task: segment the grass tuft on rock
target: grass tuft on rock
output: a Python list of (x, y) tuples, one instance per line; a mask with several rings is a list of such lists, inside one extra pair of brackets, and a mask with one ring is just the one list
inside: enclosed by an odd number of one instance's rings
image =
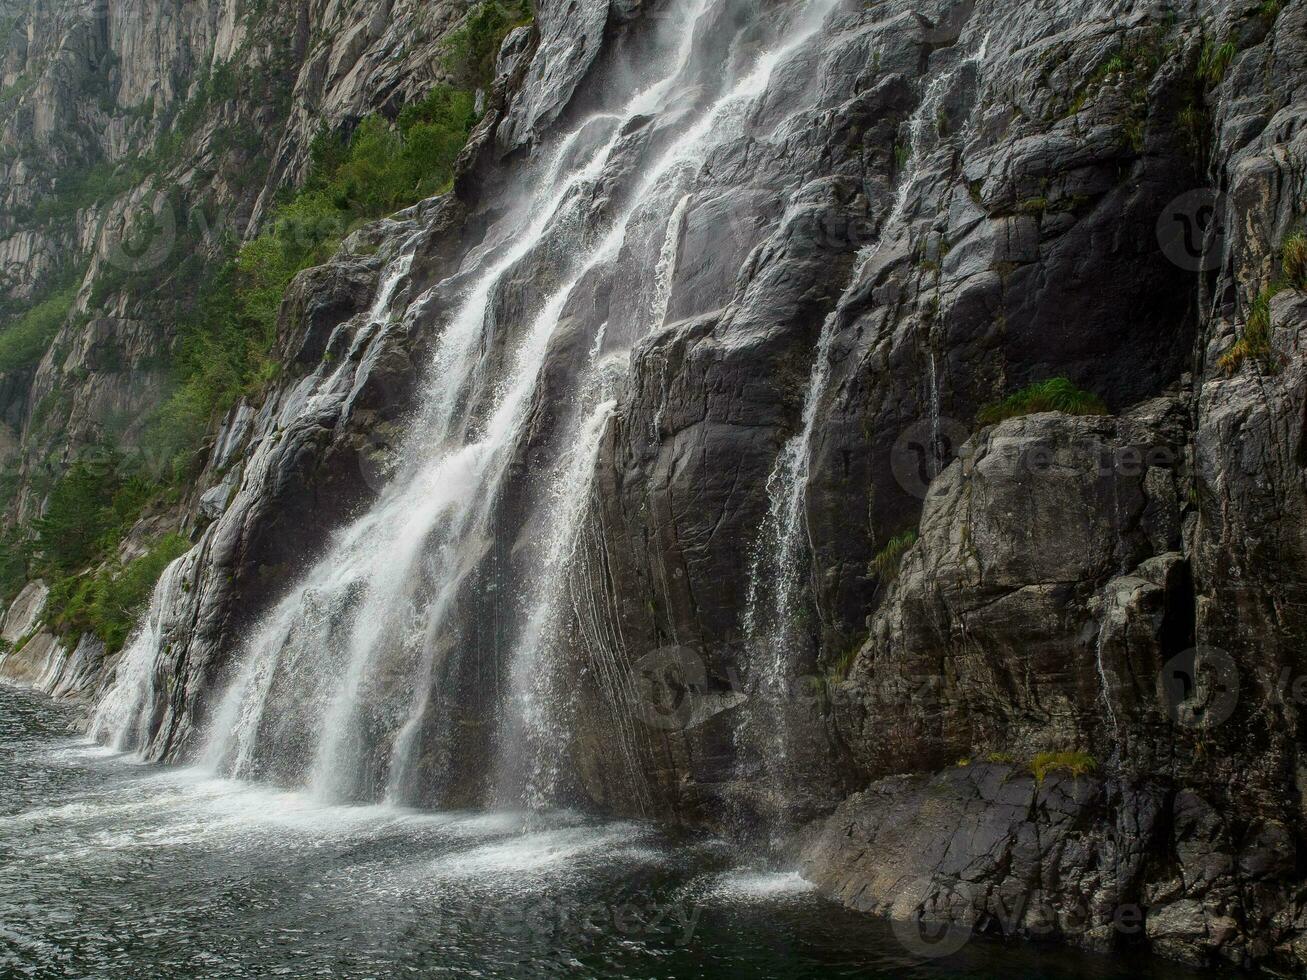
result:
[(1282, 250), (1282, 270), (1287, 285), (1291, 288), (1299, 290), (1307, 290), (1307, 234), (1296, 232), (1285, 240)]
[(1231, 40), (1218, 45), (1210, 39), (1204, 44), (1201, 54), (1198, 69), (1198, 76), (1211, 85), (1217, 85), (1223, 80), (1230, 65), (1237, 52), (1235, 45)]
[(1271, 329), (1270, 301), (1276, 292), (1272, 288), (1261, 292), (1249, 307), (1243, 334), (1218, 360), (1218, 364), (1229, 376), (1247, 361), (1265, 365), (1271, 353), (1270, 335)]
[(1077, 778), (1093, 772), (1097, 769), (1097, 761), (1090, 755), (1084, 751), (1040, 752), (1031, 760), (1030, 767), (1037, 783), (1042, 783), (1047, 775), (1054, 772), (1063, 772)]
[(918, 531), (913, 528), (890, 539), (871, 561), (870, 571), (885, 585), (892, 583), (897, 578), (901, 568), (902, 558), (918, 539)]
[(1014, 393), (1001, 401), (983, 407), (977, 415), (977, 421), (983, 425), (995, 424), (1004, 420), (1042, 412), (1061, 412), (1065, 414), (1082, 416), (1105, 415), (1110, 414), (1105, 404), (1097, 395), (1079, 388), (1065, 377), (1057, 377), (1032, 384)]
[(1283, 0), (1263, 0), (1257, 11), (1258, 16), (1269, 22), (1274, 22), (1282, 11), (1283, 7)]

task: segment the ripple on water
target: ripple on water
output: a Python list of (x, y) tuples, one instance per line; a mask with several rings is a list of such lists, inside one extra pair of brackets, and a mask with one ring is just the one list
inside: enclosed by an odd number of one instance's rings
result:
[[(200, 771), (155, 768), (66, 737), (66, 714), (46, 700), (0, 688), (0, 731), (0, 977), (90, 977), (119, 980), (180, 976), (205, 978), (438, 976), (663, 978), (712, 975), (799, 978), (845, 973), (875, 978), (1086, 977), (1121, 979), (1141, 974), (1137, 964), (976, 942), (948, 961), (923, 964), (910, 959), (883, 925), (825, 902), (797, 874), (738, 866), (730, 847), (708, 838), (672, 839), (647, 823), (596, 821), (577, 814), (426, 812), (387, 806), (333, 806), (303, 794), (222, 780)], [(1147, 975), (1168, 978), (1194, 975), (1150, 960)]]

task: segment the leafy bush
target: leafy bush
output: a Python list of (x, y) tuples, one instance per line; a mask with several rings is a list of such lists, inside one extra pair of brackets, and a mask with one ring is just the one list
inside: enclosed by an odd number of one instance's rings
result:
[(1076, 778), (1095, 771), (1097, 767), (1096, 760), (1086, 752), (1080, 751), (1040, 752), (1031, 761), (1031, 770), (1038, 783), (1042, 783), (1048, 774), (1055, 771), (1065, 772)]
[(57, 580), (51, 588), (51, 605), (58, 610), (52, 624), (62, 632), (73, 633), (92, 632), (104, 642), (109, 653), (122, 649), (135, 623), (144, 611), (156, 583), (169, 564), (189, 549), (189, 542), (178, 534), (169, 534), (158, 540), (146, 554), (124, 565), (116, 562), (93, 575)]
[(0, 330), (0, 372), (13, 371), (35, 364), (43, 356), (51, 341), (68, 318), (77, 294), (76, 286), (67, 286), (57, 291), (19, 317), (16, 321)]
[(1065, 377), (1055, 377), (1029, 386), (996, 403), (983, 407), (977, 415), (978, 423), (986, 425), (998, 423), (1006, 419), (1042, 412), (1060, 412), (1072, 415), (1102, 415), (1109, 414), (1106, 406), (1098, 396), (1078, 388)]
[(175, 369), (177, 388), (156, 414), (147, 439), (153, 450), (170, 459), (178, 478), (188, 472), (195, 447), (214, 418), (271, 377), (278, 367), (269, 355), (275, 343), (278, 312), (290, 282), (299, 272), (326, 261), (338, 248), (342, 238), (362, 223), (406, 207), (449, 187), (458, 156), (476, 119), (472, 94), (439, 85), (421, 101), (403, 109), (394, 125), (377, 116), (366, 118), (347, 140), (324, 134), (314, 141), (312, 170), (303, 189), (276, 209), (264, 233), (244, 245), (232, 261), (220, 266), (200, 290), (193, 310), (182, 317)]
[(884, 584), (888, 585), (897, 578), (901, 568), (902, 558), (918, 538), (917, 530), (911, 529), (890, 539), (871, 562), (871, 572)]
[(514, 29), (532, 23), (533, 13), (529, 0), (484, 0), (470, 11), (461, 27), (449, 34), (443, 42), (445, 50), (445, 66), (458, 84), (471, 88), (486, 88), (494, 81), (495, 67), (498, 53), (506, 36)]
[(88, 567), (113, 548), (135, 521), (155, 490), (148, 480), (138, 475), (129, 474), (121, 456), (113, 450), (96, 449), (74, 462), (49, 492), (43, 515), (32, 522), (31, 564), (37, 574), (58, 577)]

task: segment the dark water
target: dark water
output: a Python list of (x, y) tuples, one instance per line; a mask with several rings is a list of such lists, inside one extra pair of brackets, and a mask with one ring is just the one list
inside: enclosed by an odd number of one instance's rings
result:
[(950, 957), (925, 961), (908, 953), (888, 927), (821, 900), (793, 876), (743, 870), (722, 844), (703, 840), (673, 840), (642, 824), (587, 821), (564, 815), (528, 825), (513, 814), (421, 813), (378, 807), (326, 807), (297, 795), (212, 779), (200, 773), (140, 766), (69, 735), (67, 711), (37, 696), (0, 687), (0, 977), (562, 977), (681, 978), (704, 977), (828, 977), (1181, 978), (1201, 975), (1154, 960), (1125, 960), (976, 939)]

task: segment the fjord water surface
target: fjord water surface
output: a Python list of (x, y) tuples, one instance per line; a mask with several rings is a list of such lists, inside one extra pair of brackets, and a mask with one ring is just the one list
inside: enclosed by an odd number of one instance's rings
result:
[(827, 977), (1182, 978), (1199, 974), (1154, 960), (1134, 961), (976, 939), (952, 956), (928, 962), (908, 954), (888, 927), (817, 897), (796, 875), (741, 869), (726, 846), (709, 838), (674, 838), (645, 824), (595, 821), (571, 814), (431, 813), (385, 806), (332, 806), (312, 797), (213, 777), (191, 770), (149, 767), (71, 734), (68, 710), (38, 695), (0, 686), (0, 978), (441, 977)]

